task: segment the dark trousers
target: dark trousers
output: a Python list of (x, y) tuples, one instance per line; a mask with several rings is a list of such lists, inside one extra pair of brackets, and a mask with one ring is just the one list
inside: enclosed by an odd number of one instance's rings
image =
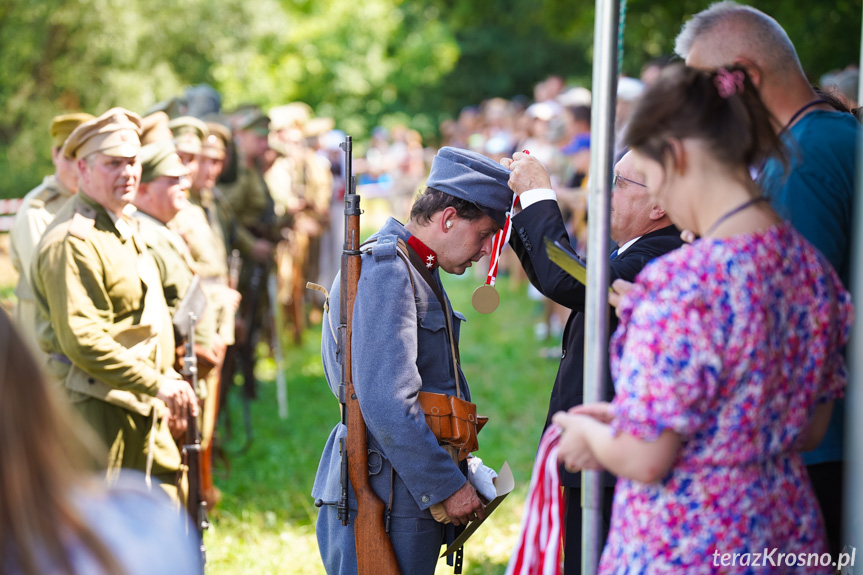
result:
[(843, 494), (844, 484), (844, 462), (838, 461), (810, 465), (806, 467), (812, 486), (821, 509), (826, 531), (829, 550), (835, 561), (842, 550)]
[[(581, 575), (582, 548), (582, 525), (581, 488), (564, 487), (564, 494), (566, 502), (565, 517), (564, 562), (564, 575)], [(602, 514), (602, 527), (601, 540), (604, 547), (609, 531), (614, 491), (614, 487), (603, 487)]]

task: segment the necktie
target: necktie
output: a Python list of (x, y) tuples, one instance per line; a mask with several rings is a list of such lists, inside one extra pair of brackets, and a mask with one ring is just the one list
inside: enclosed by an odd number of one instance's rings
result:
[(617, 258), (618, 254), (618, 249), (615, 249), (612, 253), (610, 257), (610, 260), (614, 260)]

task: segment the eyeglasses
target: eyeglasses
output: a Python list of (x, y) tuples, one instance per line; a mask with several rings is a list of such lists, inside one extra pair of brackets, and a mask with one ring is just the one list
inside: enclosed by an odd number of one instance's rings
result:
[(616, 173), (613, 173), (612, 188), (617, 188), (621, 181), (638, 186), (646, 188), (648, 187), (645, 184), (623, 177)]

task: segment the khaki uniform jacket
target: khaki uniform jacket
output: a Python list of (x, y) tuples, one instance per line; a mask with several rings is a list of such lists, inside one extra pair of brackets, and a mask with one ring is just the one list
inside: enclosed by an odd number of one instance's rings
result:
[(48, 368), (67, 388), (73, 401), (82, 396), (93, 397), (146, 416), (151, 414), (154, 406), (165, 407), (156, 397), (164, 374), (173, 373), (174, 337), (156, 266), (145, 245), (136, 235), (137, 223), (126, 215), (116, 218), (82, 191), (61, 209), (44, 234), (31, 270), (38, 309), (37, 328), (41, 348), (52, 356)]
[[(137, 209), (134, 213), (134, 218), (139, 224), (140, 236), (152, 255), (160, 276), (166, 303), (172, 318), (179, 304), (188, 291), (195, 274), (193, 268), (194, 262), (188, 248), (182, 238), (160, 221)], [(195, 343), (211, 351), (215, 327), (210, 305), (208, 301), (207, 309), (196, 325), (195, 334)]]
[[(223, 230), (232, 225), (233, 215), (225, 202), (224, 210), (219, 210), (211, 192), (204, 189), (203, 196), (190, 193), (190, 203), (169, 223), (169, 227), (177, 232), (185, 241), (197, 272), (202, 277), (202, 286), (206, 294), (215, 329), (225, 343), (231, 345), (235, 340), (234, 328), (235, 314), (231, 302), (232, 296), (228, 289), (228, 273), (227, 250)], [(248, 250), (254, 241), (254, 237), (244, 230), (248, 237)], [(201, 204), (206, 200), (207, 210)]]
[(278, 241), (279, 233), (274, 203), (263, 177), (253, 169), (242, 167), (240, 171), (237, 181), (224, 189), (225, 197), (233, 210), (240, 227), (244, 228), (254, 237), (267, 239), (274, 242)]
[(44, 232), (59, 210), (74, 194), (52, 175), (45, 177), (41, 184), (26, 194), (20, 208), (15, 217), (10, 234), (10, 254), (12, 264), (18, 273), (18, 281), (15, 292), (18, 300), (14, 313), (15, 320), (25, 337), (31, 341), (34, 351), (41, 353), (36, 338), (36, 306), (31, 285), (30, 272), (31, 264), (36, 254), (36, 248)]

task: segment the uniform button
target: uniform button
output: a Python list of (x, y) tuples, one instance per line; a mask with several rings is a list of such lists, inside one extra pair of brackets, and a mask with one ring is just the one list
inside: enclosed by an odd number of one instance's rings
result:
[(94, 384), (95, 382), (94, 378), (88, 378), (88, 383), (90, 384)]
[(561, 359), (565, 359), (566, 355), (566, 351), (565, 347), (562, 351)]
[(423, 495), (421, 499), (423, 503), (427, 503), (430, 501), (430, 497), (427, 495)]

